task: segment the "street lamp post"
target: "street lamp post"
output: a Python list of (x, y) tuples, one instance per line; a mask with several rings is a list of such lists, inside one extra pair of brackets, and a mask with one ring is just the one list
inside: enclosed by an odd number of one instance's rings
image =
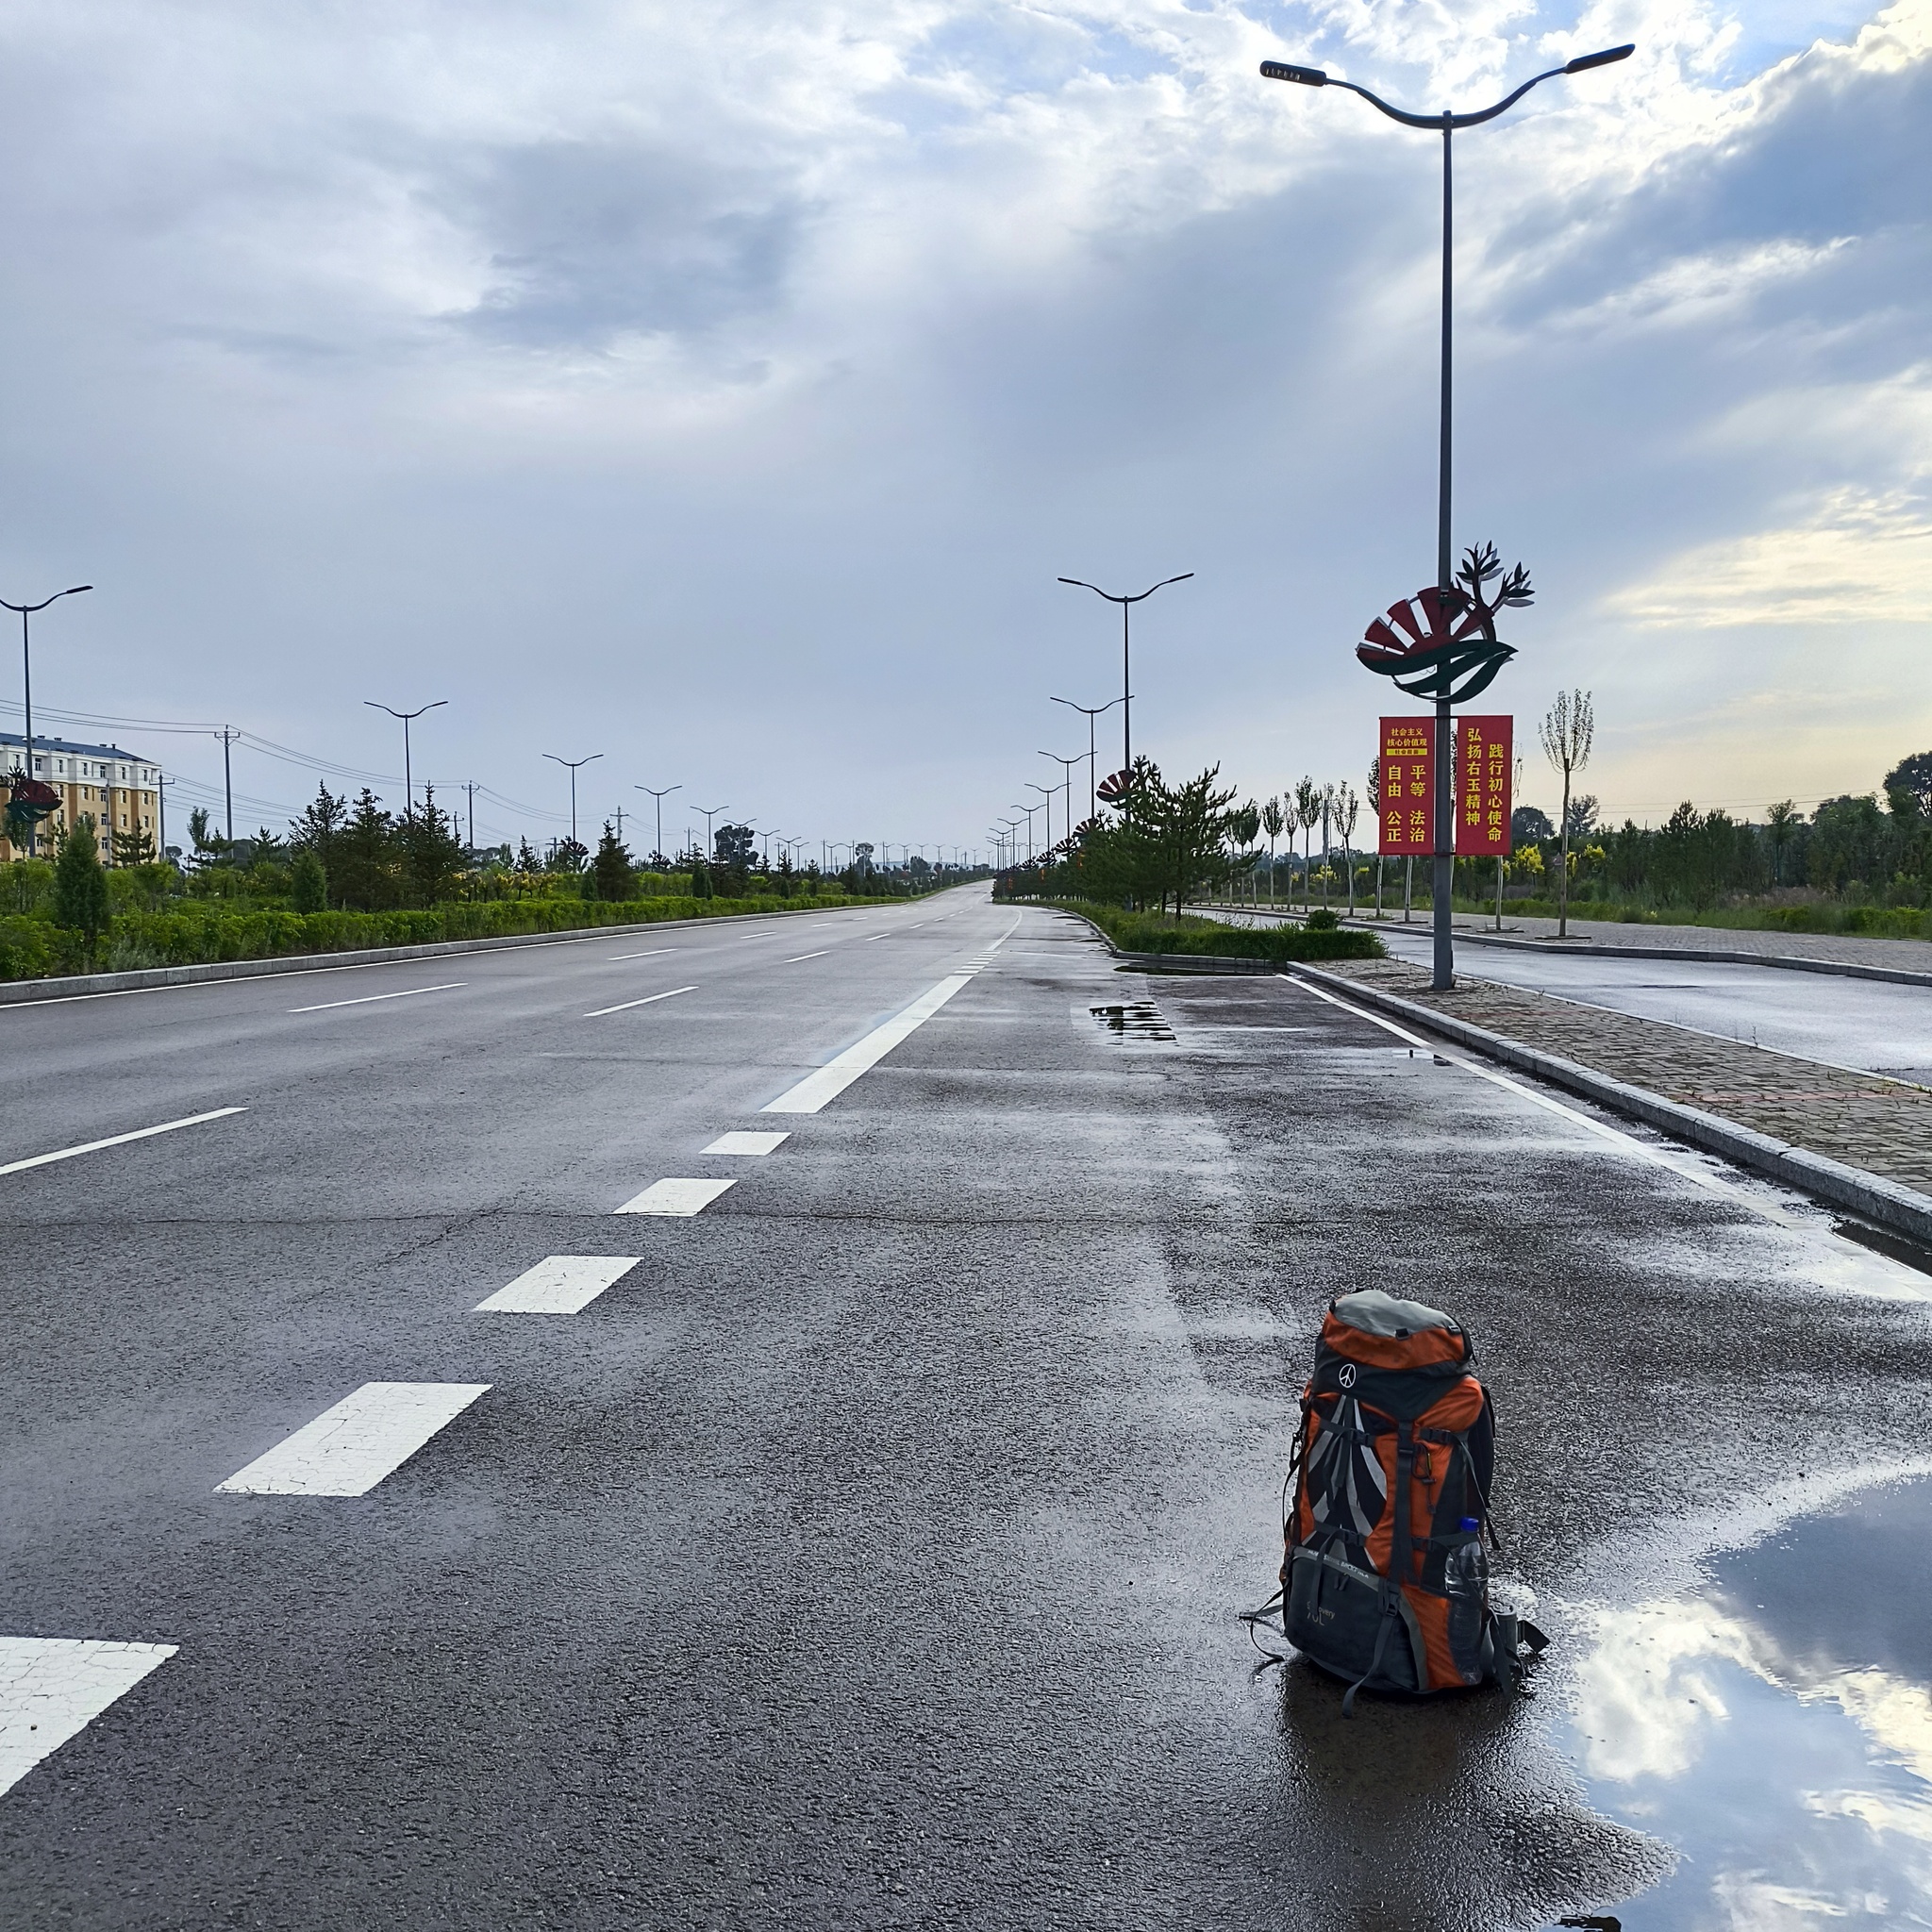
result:
[(1063, 705), (1087, 716), (1090, 728), (1090, 819), (1097, 815), (1095, 750), (1094, 721), (1097, 716), (1124, 702), (1124, 693), (1101, 707), (1088, 708), (1060, 697), (1053, 697), (1050, 701)]
[[(1260, 63), (1261, 76), (1317, 88), (1336, 85), (1357, 93), (1388, 117), (1407, 126), (1441, 133), (1442, 140), (1442, 223), (1437, 585), (1451, 608), (1457, 592), (1454, 577), (1451, 527), (1452, 433), (1452, 282), (1453, 239), (1452, 135), (1457, 130), (1497, 119), (1543, 80), (1580, 73), (1625, 59), (1635, 51), (1632, 42), (1579, 58), (1529, 78), (1494, 106), (1474, 113), (1416, 114), (1394, 107), (1354, 82), (1334, 79), (1321, 69), (1274, 61)], [(1433, 990), (1447, 991), (1454, 985), (1451, 913), (1454, 858), (1454, 757), (1452, 702), (1446, 692), (1437, 699), (1435, 777), (1435, 849), (1433, 857)]]
[(406, 818), (411, 817), (413, 808), (409, 726), (413, 720), (422, 716), (429, 709), (444, 705), (449, 701), (439, 700), (408, 712), (398, 711), (390, 707), (372, 701), (363, 701), (367, 708), (382, 709), (402, 722), (404, 726), (406, 776)]
[(545, 758), (566, 767), (571, 774), (571, 819), (572, 828), (571, 841), (573, 847), (578, 847), (576, 803), (576, 772), (582, 766), (602, 758), (603, 754), (592, 754), (576, 760), (569, 760), (553, 754), (543, 754)]
[(1123, 769), (1131, 772), (1133, 765), (1131, 750), (1131, 690), (1129, 621), (1131, 605), (1151, 597), (1158, 589), (1191, 578), (1195, 574), (1189, 572), (1158, 583), (1142, 592), (1130, 595), (1108, 592), (1086, 581), (1063, 577), (1058, 580), (1071, 586), (1090, 589), (1108, 601), (1120, 605), (1123, 615), (1123, 651), (1124, 758)]
[(693, 808), (693, 810), (707, 819), (707, 837), (705, 858), (708, 865), (715, 856), (712, 845), (712, 823), (715, 817), (725, 811), (726, 808)]
[(680, 784), (660, 790), (639, 785), (633, 788), (653, 796), (656, 803), (656, 835), (653, 858), (662, 859), (665, 856), (662, 848), (661, 802), (663, 797), (682, 788)]
[(1063, 836), (1070, 839), (1072, 833), (1071, 811), (1071, 771), (1080, 760), (1077, 755), (1070, 758), (1043, 751), (1039, 754), (1062, 766), (1063, 776), (1061, 786), (1055, 788), (1064, 791), (1066, 794), (1065, 818)]
[(1040, 807), (1016, 804), (1008, 808), (1016, 812), (1024, 814), (1027, 832), (1027, 858), (1030, 862), (1034, 855), (1033, 819), (1040, 810)]
[[(30, 649), (28, 623), (30, 615), (44, 609), (62, 597), (91, 591), (92, 586), (71, 587), (35, 604), (15, 604), (0, 598), (0, 607), (15, 611), (22, 616), (24, 699), (25, 774), (29, 781), (34, 778), (31, 695)], [(29, 858), (36, 854), (37, 823), (30, 818), (27, 822), (26, 851)]]
[(1026, 788), (1041, 791), (1042, 795), (1042, 805), (1041, 808), (1044, 815), (1044, 834), (1041, 846), (1041, 852), (1050, 855), (1053, 848), (1051, 830), (1051, 799), (1052, 791), (1060, 788), (1054, 786), (1041, 786), (1032, 781), (1026, 781)]

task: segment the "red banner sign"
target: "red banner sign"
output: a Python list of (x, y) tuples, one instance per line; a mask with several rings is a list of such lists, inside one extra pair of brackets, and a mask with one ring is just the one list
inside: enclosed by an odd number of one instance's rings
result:
[(1385, 856), (1426, 856), (1434, 851), (1434, 744), (1437, 724), (1432, 716), (1382, 718), (1380, 722), (1380, 762), (1379, 852)]
[(1507, 857), (1513, 847), (1510, 835), (1513, 720), (1510, 716), (1464, 716), (1458, 721), (1456, 782), (1456, 853), (1461, 857)]

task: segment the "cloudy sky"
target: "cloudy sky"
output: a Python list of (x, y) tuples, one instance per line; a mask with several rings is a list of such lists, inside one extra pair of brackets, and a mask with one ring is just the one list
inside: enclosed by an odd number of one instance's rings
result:
[[(1635, 40), (1632, 61), (1539, 90), (1507, 120), (1458, 138), (1457, 542), (1491, 537), (1538, 584), (1493, 701), (1527, 727), (1561, 685), (1595, 691), (1600, 744), (1587, 781), (1619, 815), (1870, 790), (1899, 756), (1932, 745), (1932, 357), (1926, 349), (1932, 3), (1421, 0), (782, 0), (323, 1), (294, 8), (220, 0), (15, 0), (0, 18), (9, 112), (0, 126), (8, 300), (0, 309), (0, 595), (96, 584), (36, 622), (36, 699), (75, 715), (234, 725), (351, 769), (398, 771), (397, 728), (361, 703), (450, 701), (419, 727), (417, 774), (486, 784), (477, 836), (555, 832), (567, 781), (542, 754), (583, 757), (586, 824), (652, 785), (802, 837), (973, 845), (1085, 738), (1051, 693), (1099, 704), (1120, 688), (1114, 614), (1061, 574), (1130, 590), (1184, 570), (1137, 625), (1136, 748), (1265, 794), (1304, 774), (1360, 781), (1385, 691), (1351, 657), (1365, 621), (1432, 576), (1439, 146), (1346, 95), (1261, 82), (1261, 58), (1305, 58), (1420, 108), (1475, 107), (1573, 54)], [(243, 748), (234, 774), (246, 824), (310, 794), (314, 773)], [(184, 772), (183, 801), (221, 772), (212, 741), (126, 726), (114, 734)], [(0, 701), (18, 707), (18, 658), (0, 655)]]

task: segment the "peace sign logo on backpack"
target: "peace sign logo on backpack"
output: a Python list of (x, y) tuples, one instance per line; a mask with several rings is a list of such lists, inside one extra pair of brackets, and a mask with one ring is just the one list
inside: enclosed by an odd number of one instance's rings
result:
[(1345, 1361), (1338, 1371), (1338, 1385), (1344, 1391), (1353, 1389), (1357, 1380), (1357, 1368), (1355, 1364)]

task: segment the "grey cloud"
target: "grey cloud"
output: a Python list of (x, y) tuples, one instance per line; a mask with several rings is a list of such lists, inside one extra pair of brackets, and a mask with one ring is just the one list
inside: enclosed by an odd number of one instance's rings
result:
[(608, 142), (554, 141), (482, 156), (438, 196), (442, 211), (486, 249), (495, 280), (485, 299), (460, 320), (487, 339), (543, 347), (598, 347), (630, 334), (703, 335), (743, 316), (767, 312), (779, 303), (808, 214), (807, 203), (782, 180), (752, 171), (721, 169), (649, 147)]

